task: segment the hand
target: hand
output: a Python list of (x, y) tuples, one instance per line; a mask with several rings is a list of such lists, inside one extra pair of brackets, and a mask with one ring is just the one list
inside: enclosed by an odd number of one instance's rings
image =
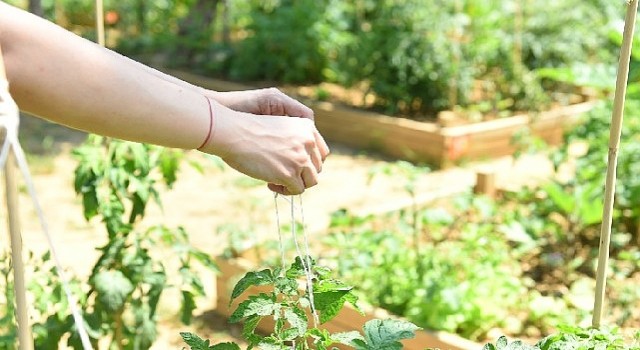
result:
[(329, 153), (326, 143), (315, 127), (313, 121), (305, 118), (293, 118), (285, 116), (274, 116), (267, 118), (252, 114), (233, 111), (214, 102), (215, 127), (211, 140), (202, 150), (205, 152), (218, 155), (233, 168), (245, 174), (268, 182), (270, 190), (285, 195), (294, 195), (302, 193), (305, 189), (316, 185), (318, 173), (322, 171), (322, 164)]
[(213, 99), (225, 106), (236, 111), (261, 115), (290, 116), (307, 118), (313, 120), (315, 115), (311, 109), (298, 101), (286, 95), (276, 88), (267, 88), (265, 89), (225, 92), (218, 92), (208, 91), (208, 95)]

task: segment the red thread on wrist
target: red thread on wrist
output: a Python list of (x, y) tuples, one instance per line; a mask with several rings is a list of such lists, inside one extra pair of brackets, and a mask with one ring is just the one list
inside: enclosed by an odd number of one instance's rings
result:
[(208, 104), (209, 112), (209, 128), (206, 137), (203, 142), (197, 149), (197, 150), (201, 150), (204, 146), (206, 146), (209, 141), (211, 137), (214, 122), (213, 117), (213, 112), (211, 103), (209, 98), (205, 96), (204, 96)]

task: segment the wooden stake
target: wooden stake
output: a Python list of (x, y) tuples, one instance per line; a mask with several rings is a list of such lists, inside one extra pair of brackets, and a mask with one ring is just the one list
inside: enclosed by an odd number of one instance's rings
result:
[(18, 200), (17, 186), (15, 170), (15, 163), (12, 152), (10, 153), (5, 164), (5, 196), (7, 208), (7, 220), (10, 237), (12, 262), (14, 278), (14, 287), (16, 303), (16, 316), (18, 327), (19, 350), (33, 350), (33, 342), (30, 329), (27, 308), (24, 267), (22, 252), (22, 240), (19, 223)]
[(638, 5), (638, 0), (632, 0), (628, 2), (623, 37), (623, 41), (620, 54), (611, 125), (608, 158), (608, 165), (605, 186), (605, 192), (603, 216), (596, 281), (596, 291), (592, 323), (593, 327), (600, 328), (603, 313), (607, 271), (608, 269), (609, 251), (616, 178), (617, 154), (620, 141), (624, 107), (632, 43)]
[[(14, 289), (16, 301), (16, 318), (18, 325), (19, 350), (33, 350), (33, 342), (29, 322), (27, 308), (24, 267), (22, 256), (22, 238), (20, 232), (19, 221), (17, 185), (15, 174), (15, 161), (12, 152), (10, 148), (4, 170), (5, 174), (5, 196), (7, 211), (7, 222), (10, 239), (11, 252), (14, 278)], [(6, 72), (3, 57), (2, 50), (0, 47), (0, 80), (7, 80)], [(4, 137), (9, 137), (9, 130), (5, 130)], [(13, 101), (0, 101), (1, 102), (8, 103)], [(10, 118), (15, 116), (5, 116)]]
[(104, 15), (103, 0), (95, 0), (96, 23), (97, 39), (99, 45), (105, 47), (105, 38), (104, 19)]

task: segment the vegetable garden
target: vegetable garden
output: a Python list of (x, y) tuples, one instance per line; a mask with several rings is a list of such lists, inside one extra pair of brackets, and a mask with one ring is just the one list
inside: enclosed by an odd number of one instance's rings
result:
[[(277, 198), (267, 211), (275, 217), (275, 227), (250, 227), (268, 232), (229, 233), (227, 250), (220, 257), (191, 242), (187, 229), (144, 220), (152, 204), (163, 207), (161, 198), (180, 180), (180, 166), (203, 171), (202, 163), (218, 164), (220, 160), (193, 157), (182, 152), (91, 136), (72, 152), (77, 162), (73, 184), (89, 225), (101, 225), (106, 234), (88, 278), (74, 278), (69, 284), (77, 298), (93, 348), (150, 349), (158, 336), (158, 320), (166, 294), (178, 307), (180, 322), (189, 325), (201, 296), (212, 298), (202, 276), (218, 273), (217, 311), (242, 326), (242, 336), (249, 349), (399, 349), (423, 330), (455, 334), (471, 342), (450, 346), (457, 350), (487, 342), (483, 349), (640, 349), (640, 325), (640, 160), (640, 74), (640, 45), (634, 37), (617, 168), (605, 312), (601, 327), (591, 329), (602, 228), (608, 225), (604, 203), (613, 93), (624, 6), (614, 1), (568, 1), (550, 4), (522, 0), (504, 1), (267, 1), (106, 1), (107, 43), (117, 50), (156, 65), (255, 85), (276, 84), (306, 98), (427, 122), (447, 114), (464, 123), (507, 117), (523, 112), (535, 113), (590, 99), (596, 106), (565, 130), (562, 145), (550, 148), (525, 129), (515, 141), (519, 153), (534, 152), (548, 158), (555, 172), (537, 184), (512, 190), (501, 187), (494, 196), (466, 191), (424, 203), (418, 200), (420, 181), (440, 170), (399, 160), (371, 169), (367, 180), (373, 192), (377, 184), (395, 181), (405, 190), (392, 196), (407, 198), (409, 205), (380, 214), (360, 215), (347, 206), (334, 212), (322, 233), (309, 233), (301, 198)], [(36, 349), (84, 348), (50, 253), (28, 258), (31, 329)], [(94, 39), (92, 1), (41, 2), (43, 14), (86, 36)], [(5, 254), (0, 261), (3, 302), (0, 308), (0, 349), (16, 349), (18, 330), (14, 316), (13, 261)], [(367, 321), (361, 329), (342, 330), (330, 325), (349, 308), (362, 312), (383, 309), (383, 317)], [(241, 349), (237, 343), (200, 338), (192, 328), (180, 334), (190, 349)], [(249, 258), (250, 266), (239, 275), (225, 273), (224, 266)], [(343, 188), (327, 196), (350, 195)], [(321, 185), (309, 191), (335, 191)], [(420, 344), (421, 349), (442, 345)]]

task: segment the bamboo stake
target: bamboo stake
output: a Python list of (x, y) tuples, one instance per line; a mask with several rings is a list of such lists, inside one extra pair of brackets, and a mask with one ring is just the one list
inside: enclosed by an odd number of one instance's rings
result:
[(620, 141), (624, 107), (633, 35), (635, 27), (638, 0), (632, 0), (628, 2), (623, 37), (623, 41), (620, 54), (611, 125), (608, 158), (608, 165), (605, 186), (605, 192), (603, 216), (601, 232), (598, 265), (596, 279), (596, 291), (592, 324), (596, 328), (600, 328), (604, 305), (604, 301), (609, 255), (609, 251), (616, 178), (617, 155)]
[[(19, 350), (33, 350), (33, 343), (29, 323), (27, 307), (25, 282), (24, 267), (22, 256), (22, 238), (20, 232), (19, 221), (17, 185), (15, 174), (15, 162), (12, 156), (12, 149), (9, 149), (9, 153), (5, 165), (5, 197), (7, 209), (7, 222), (10, 239), (11, 252), (14, 278), (14, 289), (16, 301), (16, 318), (18, 325)], [(0, 47), (0, 80), (7, 80), (2, 51)], [(0, 98), (0, 103), (9, 103), (12, 101), (2, 101)], [(9, 129), (5, 133), (5, 138), (9, 136)], [(9, 118), (13, 116), (3, 116)], [(10, 114), (15, 111), (9, 111)]]
[(7, 210), (7, 221), (10, 238), (12, 263), (14, 279), (14, 287), (16, 303), (16, 317), (18, 325), (19, 350), (33, 350), (33, 343), (29, 323), (27, 308), (24, 265), (22, 254), (22, 239), (20, 231), (18, 205), (18, 197), (14, 158), (10, 152), (5, 165), (5, 195)]
[(97, 40), (99, 45), (105, 47), (105, 38), (104, 19), (104, 15), (103, 0), (95, 0), (96, 24), (97, 36)]

